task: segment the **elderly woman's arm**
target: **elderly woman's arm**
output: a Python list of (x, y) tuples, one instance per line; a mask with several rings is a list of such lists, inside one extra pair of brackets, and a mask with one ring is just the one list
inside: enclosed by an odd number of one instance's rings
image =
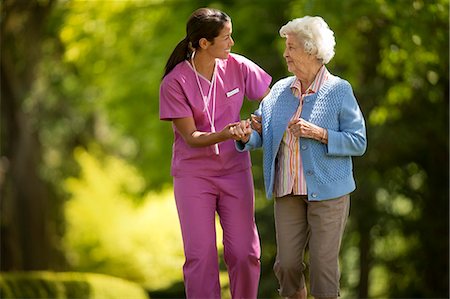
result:
[(360, 156), (364, 154), (367, 144), (365, 122), (362, 113), (354, 96), (350, 84), (348, 84), (342, 105), (339, 117), (339, 125), (340, 123), (339, 131), (327, 130), (328, 135), (327, 150), (327, 155), (344, 156)]
[(291, 120), (288, 124), (288, 128), (293, 135), (298, 138), (299, 137), (314, 139), (320, 142), (327, 144), (328, 142), (328, 134), (326, 129), (318, 126), (305, 120), (302, 118), (298, 119)]
[[(261, 109), (262, 102), (257, 110), (251, 116), (251, 126), (247, 129), (245, 138), (240, 139), (235, 138), (235, 147), (239, 152), (248, 151), (258, 148), (262, 146), (262, 126), (261, 122), (262, 118), (261, 116), (262, 114)], [(241, 127), (245, 132), (244, 127), (247, 127), (246, 123), (241, 121)], [(260, 124), (255, 124), (256, 121)]]
[(257, 131), (253, 130), (252, 131), (250, 135), (248, 135), (248, 140), (239, 140), (235, 141), (235, 146), (236, 148), (239, 152), (248, 151), (258, 148), (262, 146), (262, 140), (261, 136)]

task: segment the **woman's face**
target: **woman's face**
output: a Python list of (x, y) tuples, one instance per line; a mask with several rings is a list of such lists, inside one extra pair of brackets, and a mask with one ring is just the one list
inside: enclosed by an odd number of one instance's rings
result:
[(287, 64), (288, 71), (296, 75), (299, 79), (303, 79), (303, 77), (307, 76), (316, 59), (314, 56), (309, 54), (304, 51), (302, 44), (298, 41), (296, 37), (292, 35), (286, 35), (285, 50), (283, 54)]
[(231, 51), (231, 47), (235, 44), (231, 36), (232, 32), (232, 23), (227, 21), (217, 37), (215, 37), (213, 42), (208, 45), (207, 51), (211, 56), (216, 58), (223, 59), (227, 59)]

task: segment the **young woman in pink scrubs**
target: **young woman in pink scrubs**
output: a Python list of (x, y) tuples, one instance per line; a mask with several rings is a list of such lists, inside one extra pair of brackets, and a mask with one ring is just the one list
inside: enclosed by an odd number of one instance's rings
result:
[(160, 119), (173, 121), (174, 141), (171, 173), (174, 178), (174, 193), (181, 227), (186, 261), (183, 267), (185, 286), (187, 298), (220, 298), (219, 269), (218, 254), (216, 244), (215, 215), (217, 211), (223, 231), (224, 258), (228, 269), (232, 298), (256, 298), (260, 273), (260, 247), (258, 234), (254, 218), (254, 194), (249, 153), (236, 151), (230, 128), (240, 120), (239, 114), (245, 96), (249, 99), (260, 100), (268, 93), (271, 77), (256, 64), (244, 57), (230, 52), (233, 45), (231, 19), (223, 12), (209, 8), (202, 8), (195, 11), (188, 20), (186, 37), (176, 46), (167, 63), (164, 76), (160, 88)]

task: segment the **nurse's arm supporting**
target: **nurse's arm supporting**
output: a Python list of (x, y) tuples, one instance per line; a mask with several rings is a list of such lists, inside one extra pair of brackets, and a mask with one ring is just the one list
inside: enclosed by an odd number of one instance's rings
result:
[(177, 130), (181, 135), (187, 144), (192, 147), (201, 147), (213, 145), (220, 142), (227, 140), (231, 138), (240, 138), (230, 132), (230, 128), (240, 123), (231, 123), (224, 127), (221, 131), (215, 132), (206, 132), (198, 131), (196, 127), (194, 119), (191, 117), (187, 117), (185, 118), (181, 118), (173, 119), (173, 122)]

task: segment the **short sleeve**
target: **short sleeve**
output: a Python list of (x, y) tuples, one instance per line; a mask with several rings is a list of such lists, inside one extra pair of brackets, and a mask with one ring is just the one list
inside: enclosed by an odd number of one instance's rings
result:
[(271, 76), (255, 63), (245, 57), (241, 57), (242, 61), (242, 70), (244, 75), (245, 81), (245, 94), (250, 100), (254, 100), (262, 98), (264, 94), (269, 87), (272, 80)]
[(177, 118), (182, 118), (189, 117), (193, 115), (192, 111), (189, 105), (185, 94), (182, 88), (180, 83), (172, 77), (165, 77), (162, 82), (160, 86), (159, 102), (160, 116), (160, 120), (171, 120)]

